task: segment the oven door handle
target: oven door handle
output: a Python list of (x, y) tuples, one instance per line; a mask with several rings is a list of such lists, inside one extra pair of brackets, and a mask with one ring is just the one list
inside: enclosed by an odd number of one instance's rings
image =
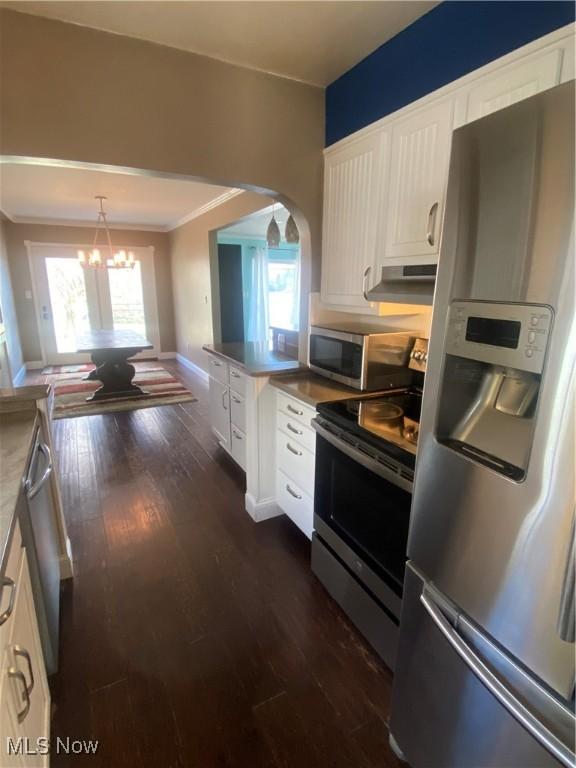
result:
[(355, 447), (349, 444), (321, 425), (315, 417), (311, 423), (316, 432), (324, 439), (336, 448), (353, 460), (357, 462), (365, 468), (407, 492), (412, 493), (413, 487), (413, 483)]

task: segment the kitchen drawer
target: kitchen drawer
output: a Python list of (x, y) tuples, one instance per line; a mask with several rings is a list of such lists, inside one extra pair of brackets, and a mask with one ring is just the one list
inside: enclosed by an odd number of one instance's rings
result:
[(246, 468), (246, 434), (235, 426), (231, 426), (231, 455), (244, 471)]
[(229, 383), (229, 377), (228, 364), (223, 360), (213, 355), (209, 355), (209, 369), (208, 371), (210, 376), (227, 387)]
[(14, 605), (14, 601), (18, 587), (18, 582), (23, 552), (21, 535), (19, 523), (16, 521), (8, 555), (8, 559), (4, 575), (8, 579), (13, 583), (8, 583), (0, 589), (0, 615), (9, 612), (4, 621), (0, 626), (0, 648), (4, 648), (11, 625), (11, 618), (10, 604)]
[(309, 538), (311, 538), (313, 529), (313, 501), (312, 497), (305, 493), (293, 480), (286, 476), (281, 470), (277, 470), (277, 503), (283, 511), (305, 534)]
[(246, 432), (246, 410), (245, 397), (230, 389), (230, 402), (231, 424), (244, 433)]
[(302, 422), (298, 421), (291, 416), (287, 416), (284, 412), (279, 410), (277, 413), (277, 428), (280, 430), (296, 444), (304, 447), (315, 454), (316, 442), (316, 433), (312, 428), (305, 426)]
[(315, 409), (305, 404), (299, 400), (291, 397), (280, 391), (277, 394), (277, 402), (278, 410), (295, 420), (310, 428), (311, 419), (315, 417), (316, 413)]
[(246, 384), (247, 374), (243, 370), (231, 365), (229, 367), (229, 382), (230, 388), (239, 394), (245, 396), (247, 387)]
[(295, 441), (287, 437), (282, 431), (277, 430), (277, 467), (292, 480), (310, 496), (313, 496), (314, 488), (315, 458), (314, 454)]

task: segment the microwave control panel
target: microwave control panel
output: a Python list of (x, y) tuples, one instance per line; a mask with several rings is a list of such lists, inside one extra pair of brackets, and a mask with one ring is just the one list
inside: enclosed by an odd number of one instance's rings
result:
[(538, 374), (542, 372), (553, 319), (553, 310), (545, 305), (492, 303), (480, 301), (454, 301), (450, 307), (445, 352), (449, 354), (488, 363), (517, 369)]

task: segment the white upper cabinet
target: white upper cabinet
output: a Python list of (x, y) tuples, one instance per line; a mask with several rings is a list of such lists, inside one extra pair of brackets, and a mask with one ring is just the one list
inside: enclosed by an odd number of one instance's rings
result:
[(560, 83), (563, 55), (564, 51), (559, 47), (528, 58), (522, 62), (509, 65), (502, 69), (481, 78), (468, 92), (467, 117), (467, 123), (499, 110), (554, 86)]
[(325, 157), (324, 201), (321, 296), (324, 303), (363, 307), (366, 312), (369, 306), (362, 293), (375, 283), (379, 204), (388, 146), (388, 132), (376, 131), (336, 149), (327, 151)]
[(449, 99), (417, 111), (394, 123), (392, 129), (391, 161), (388, 193), (384, 200), (385, 209), (381, 213), (381, 220), (386, 229), (383, 237), (384, 249), (381, 258), (381, 264), (391, 259), (395, 263), (409, 263), (416, 259), (421, 263), (433, 263), (437, 258), (448, 170), (453, 122), (453, 101)]

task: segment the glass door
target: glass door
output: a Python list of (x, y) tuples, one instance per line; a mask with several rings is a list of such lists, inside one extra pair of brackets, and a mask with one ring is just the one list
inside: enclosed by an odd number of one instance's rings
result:
[(77, 259), (77, 247), (29, 244), (29, 253), (40, 340), (44, 362), (51, 365), (80, 363), (89, 361), (88, 355), (76, 353), (76, 340), (79, 335), (91, 330), (133, 330), (148, 340), (154, 346), (136, 357), (153, 357), (159, 354), (159, 332), (154, 275), (153, 248), (132, 248), (138, 261), (133, 269), (83, 269)]

